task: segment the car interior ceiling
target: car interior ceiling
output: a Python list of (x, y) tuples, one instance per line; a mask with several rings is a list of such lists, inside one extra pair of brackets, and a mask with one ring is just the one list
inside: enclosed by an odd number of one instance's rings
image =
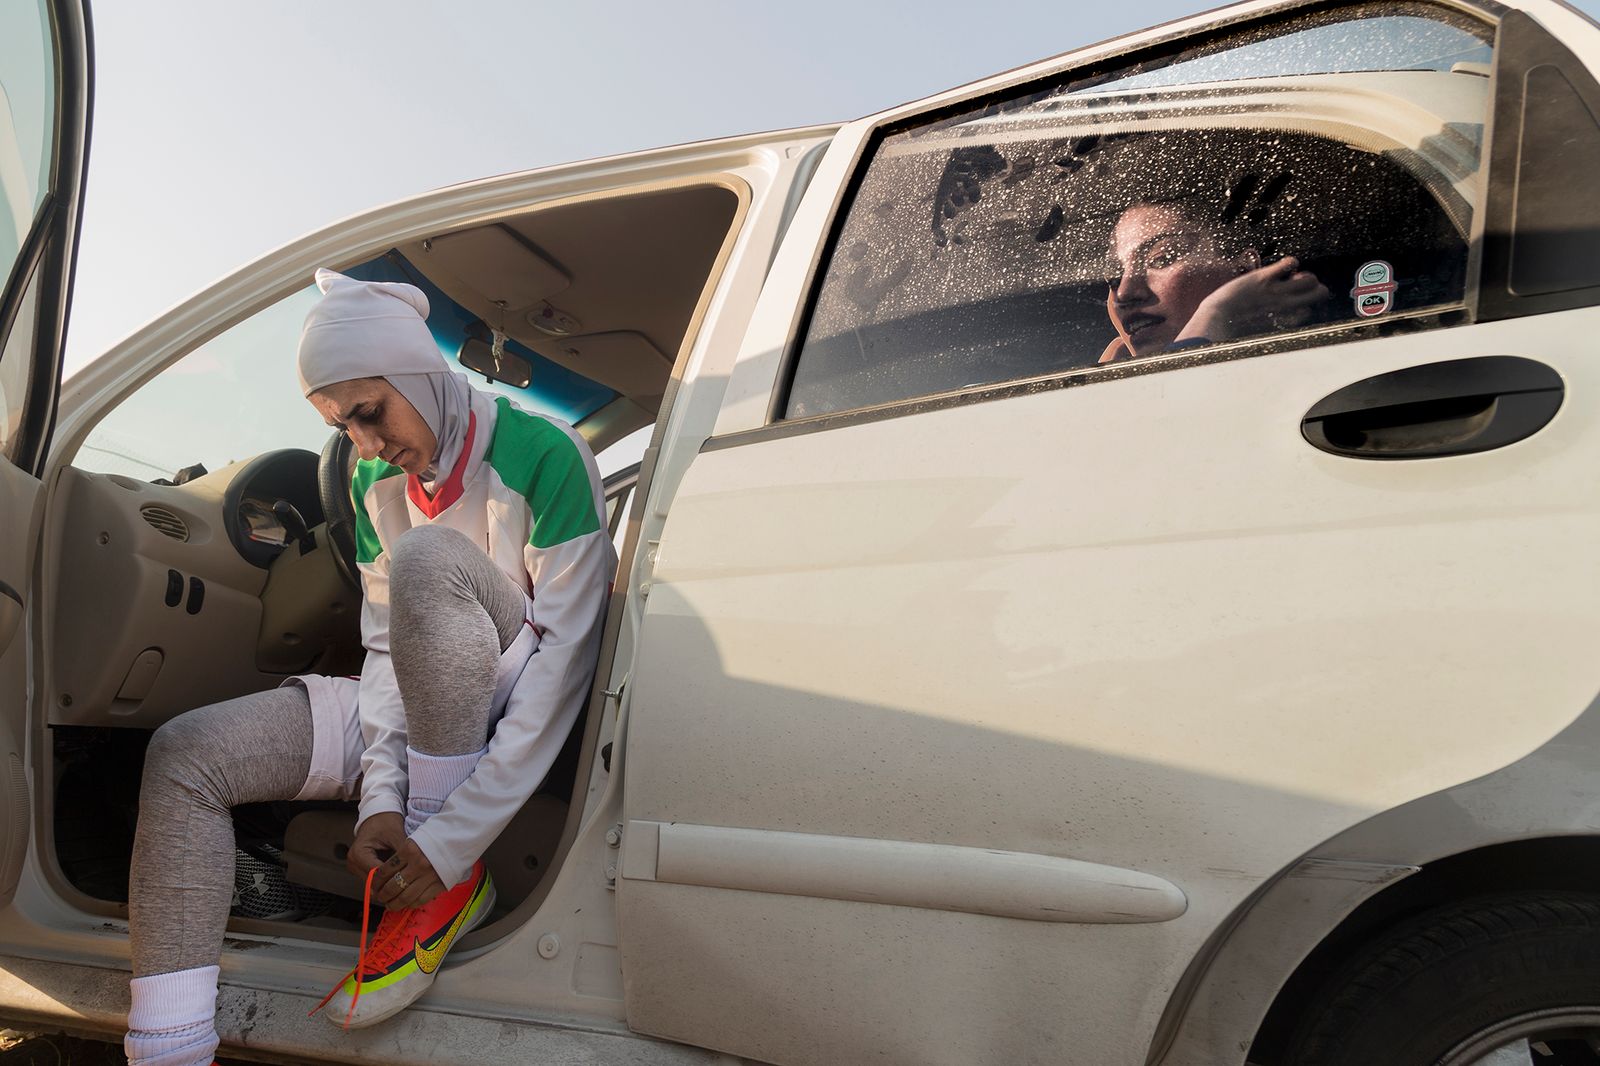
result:
[[(62, 473), (49, 522), (46, 566), (57, 607), (47, 638), (48, 785), (42, 791), (60, 891), (86, 911), (115, 915), (123, 912), (144, 749), (154, 728), (185, 710), (275, 686), (297, 672), (356, 674), (360, 670), (359, 596), (341, 585), (329, 549), (302, 554), (294, 542), (268, 554), (242, 536), (241, 499), (293, 505), (317, 539), (323, 518), (316, 485), (317, 457), (297, 448), (255, 457), (176, 486), (68, 467)], [(573, 379), (592, 408), (573, 420), (597, 453), (657, 419), (675, 358), (690, 334), (701, 295), (740, 206), (736, 193), (721, 185), (702, 182), (574, 201), (401, 245), (347, 273), (410, 280), (447, 297), (455, 315), (485, 322), (536, 363), (528, 405), (539, 410), (540, 373)], [(296, 937), (340, 937), (359, 925), (360, 884), (342, 864), (354, 824), (354, 803), (254, 805), (236, 810), (240, 871), (277, 867), (283, 898), (236, 910), (231, 929), (270, 932), (293, 920)], [(579, 764), (584, 715), (546, 780), (485, 857), (500, 891), (496, 919), (470, 939), (480, 943), (529, 912), (554, 865), (575, 784), (588, 771)], [(276, 633), (285, 618), (296, 620), (294, 633)], [(289, 388), (291, 351), (281, 353)]]

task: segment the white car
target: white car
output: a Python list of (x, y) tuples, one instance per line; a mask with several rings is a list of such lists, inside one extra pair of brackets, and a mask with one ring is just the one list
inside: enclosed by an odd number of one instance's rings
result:
[(591, 702), (562, 762), (488, 855), (502, 902), (411, 1010), (359, 1034), (304, 1018), (353, 958), (359, 886), (342, 871), (353, 811), (285, 806), (240, 812), (239, 900), (223, 954), (218, 1023), (230, 1056), (394, 1064), (528, 1062), (1495, 1066), (1600, 1062), (1600, 400), (1600, 28), (1555, 0), (1244, 3), (1030, 66), (854, 122), (702, 143), (485, 179), (373, 210), (284, 247), (192, 299), (59, 384), (88, 129), (88, 23), (79, 3), (56, 0), (0, 13), (7, 45), (0, 133), (0, 448), (0, 1018), (119, 1035), (127, 1006), (126, 872), (144, 742), (172, 715), (307, 671), (354, 672), (360, 665), (344, 448), (294, 391), (292, 359), (314, 267), (416, 282), (429, 292), (440, 349), (490, 386), (575, 423), (599, 453), (652, 426), (641, 467), (614, 484), (613, 529), (623, 548)]

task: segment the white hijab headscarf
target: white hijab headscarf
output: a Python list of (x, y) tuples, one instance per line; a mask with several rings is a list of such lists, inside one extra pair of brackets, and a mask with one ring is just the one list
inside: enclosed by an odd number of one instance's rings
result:
[(469, 421), (472, 389), (464, 375), (450, 371), (425, 322), (430, 309), (426, 295), (418, 287), (403, 283), (360, 281), (324, 268), (316, 271), (315, 280), (323, 295), (305, 319), (298, 350), (298, 375), (305, 396), (337, 382), (377, 376), (389, 382), (419, 413), (438, 439), (437, 451), (422, 478), (427, 483), (452, 470), (462, 453)]

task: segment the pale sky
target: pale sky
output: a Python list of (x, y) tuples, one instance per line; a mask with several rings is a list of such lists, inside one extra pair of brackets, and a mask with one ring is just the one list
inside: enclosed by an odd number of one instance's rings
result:
[[(97, 81), (90, 172), (67, 359), (69, 373), (169, 306), (279, 245), (349, 214), (449, 183), (577, 159), (712, 137), (853, 118), (1018, 65), (1201, 10), (1205, 1), (1144, 0), (1088, 5), (1020, 0), (897, 2), (814, 0), (785, 4), (704, 0), (559, 4), (528, 0), (284, 2), (271, 4), (188, 0), (100, 0), (94, 6)], [(1579, 7), (1594, 17), (1600, 0), (1586, 0)]]

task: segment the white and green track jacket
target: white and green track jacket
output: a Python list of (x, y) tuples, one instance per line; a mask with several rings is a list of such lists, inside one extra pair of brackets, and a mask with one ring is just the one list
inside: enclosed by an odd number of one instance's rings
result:
[(594, 458), (583, 439), (567, 424), (523, 411), (506, 401), (475, 390), (472, 397), (472, 439), (455, 471), (436, 485), (432, 500), (401, 469), (379, 460), (360, 461), (353, 476), (358, 562), (364, 585), (362, 635), (367, 652), (356, 704), (365, 743), (359, 820), (380, 812), (404, 812), (407, 790), (406, 719), (389, 654), (389, 548), (404, 531), (421, 524), (442, 524), (466, 534), (529, 596), (528, 627), (512, 648), (532, 648), (514, 681), (498, 686), (495, 711), (504, 710), (482, 759), (469, 777), (413, 837), (445, 885), (459, 883), (541, 782), (560, 750), (586, 698), (597, 655), (615, 556), (605, 525), (603, 487)]

